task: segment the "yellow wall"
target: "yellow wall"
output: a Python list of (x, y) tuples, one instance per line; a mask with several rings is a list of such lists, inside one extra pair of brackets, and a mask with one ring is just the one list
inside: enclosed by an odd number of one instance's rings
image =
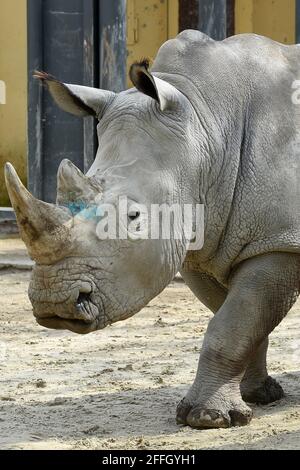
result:
[(295, 0), (236, 0), (235, 5), (235, 34), (252, 32), (266, 36), (283, 43), (290, 44), (295, 43), (296, 35), (296, 7)]
[(0, 0), (0, 80), (4, 81), (6, 85), (6, 104), (0, 104), (0, 205), (4, 206), (9, 204), (8, 198), (5, 188), (3, 173), (3, 164), (8, 160), (13, 163), (16, 167), (23, 180), (26, 181), (27, 157), (27, 35), (26, 0)]
[[(178, 35), (178, 19), (179, 7), (178, 0), (127, 0), (127, 51), (128, 55), (127, 62), (127, 69), (129, 70), (130, 65), (135, 61), (139, 60), (146, 57), (153, 61), (160, 46), (167, 40)], [(128, 81), (128, 86), (132, 85)]]

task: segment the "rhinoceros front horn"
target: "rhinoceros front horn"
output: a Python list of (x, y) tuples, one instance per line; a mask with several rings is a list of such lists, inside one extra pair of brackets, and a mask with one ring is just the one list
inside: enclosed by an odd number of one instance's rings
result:
[(71, 247), (71, 234), (68, 222), (71, 218), (69, 211), (54, 205), (46, 203), (35, 198), (24, 186), (20, 180), (14, 168), (10, 163), (6, 163), (5, 168), (5, 176), (6, 184), (10, 199), (15, 212), (21, 236), (27, 247), (31, 258), (40, 263), (49, 263), (59, 259), (64, 256)]

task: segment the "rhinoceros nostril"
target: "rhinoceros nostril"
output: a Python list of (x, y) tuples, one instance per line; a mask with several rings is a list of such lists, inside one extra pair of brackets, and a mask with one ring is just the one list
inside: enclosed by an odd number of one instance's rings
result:
[(76, 306), (79, 308), (83, 308), (85, 303), (90, 301), (91, 300), (90, 293), (84, 292), (80, 292), (76, 302)]

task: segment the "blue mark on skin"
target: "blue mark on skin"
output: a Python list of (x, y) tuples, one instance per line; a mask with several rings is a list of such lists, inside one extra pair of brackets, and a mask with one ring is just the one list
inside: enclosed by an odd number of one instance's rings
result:
[(66, 205), (66, 206), (70, 211), (73, 216), (74, 216), (80, 213), (81, 217), (87, 220), (91, 220), (97, 216), (97, 210), (98, 206), (96, 205), (88, 205), (86, 202), (82, 201), (76, 201)]
[(87, 204), (85, 202), (81, 201), (77, 201), (75, 202), (69, 203), (65, 206), (69, 209), (73, 216), (77, 214), (83, 210), (87, 207)]

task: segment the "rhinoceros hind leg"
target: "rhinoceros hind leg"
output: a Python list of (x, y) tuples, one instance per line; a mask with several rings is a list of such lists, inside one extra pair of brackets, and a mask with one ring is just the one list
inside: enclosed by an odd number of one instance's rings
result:
[(267, 337), (260, 346), (251, 360), (246, 371), (240, 386), (242, 398), (245, 402), (259, 404), (263, 404), (263, 405), (277, 401), (284, 397), (284, 392), (280, 384), (274, 379), (268, 375), (266, 358), (267, 354), (268, 344), (269, 342)]
[(276, 380), (270, 376), (269, 376), (259, 384), (257, 381), (252, 384), (248, 384), (242, 381), (241, 386), (241, 392), (243, 400), (248, 403), (258, 404), (265, 405), (277, 401), (281, 399), (285, 396), (284, 391), (280, 384)]

